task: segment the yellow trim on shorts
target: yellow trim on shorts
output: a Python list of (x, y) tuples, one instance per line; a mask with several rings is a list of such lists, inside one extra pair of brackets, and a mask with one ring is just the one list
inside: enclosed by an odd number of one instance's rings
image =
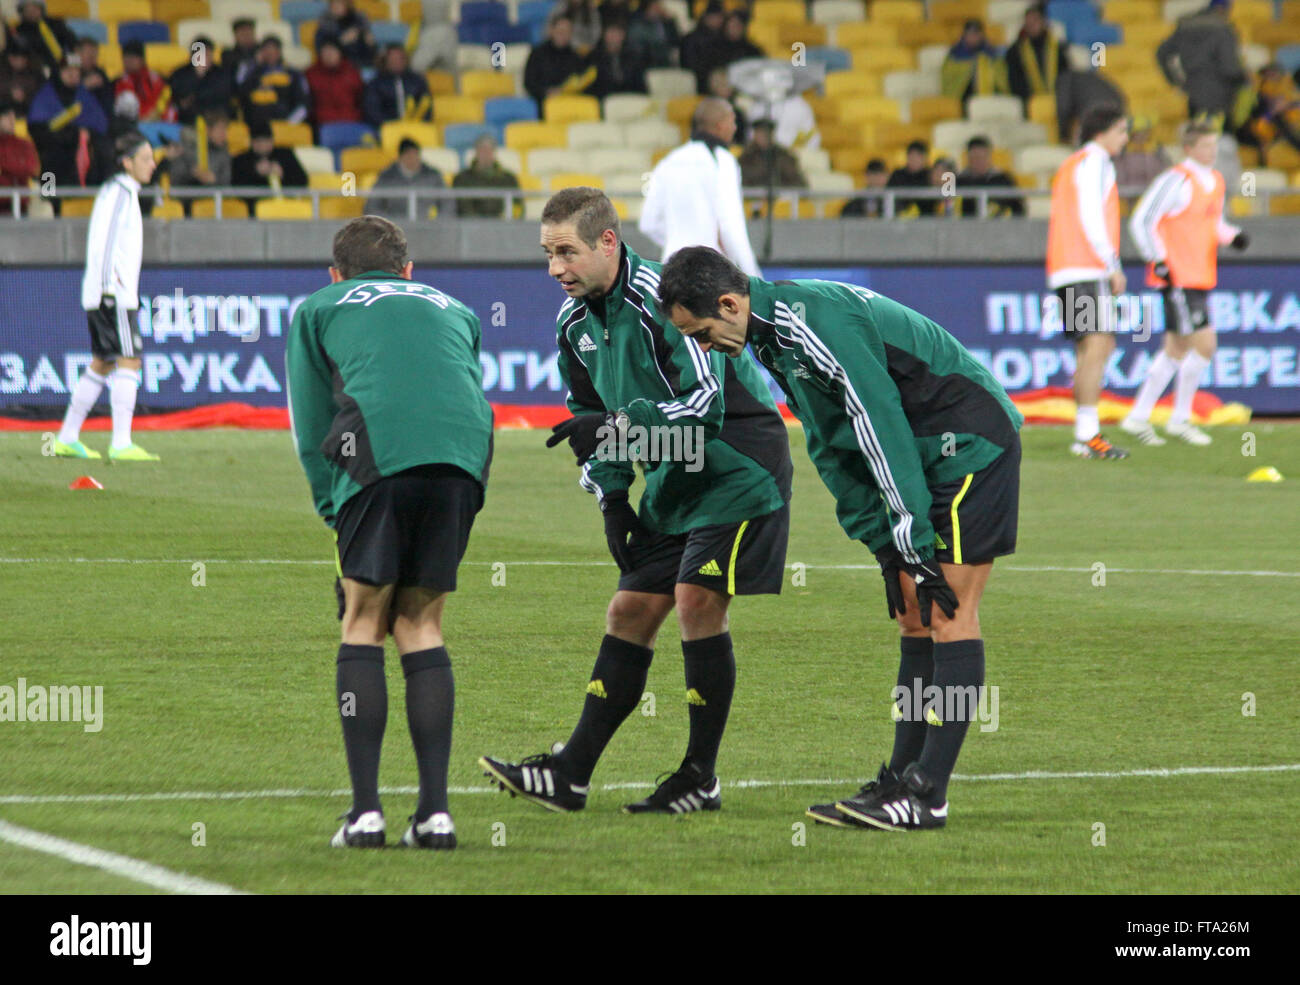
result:
[(338, 532), (334, 530), (334, 557), (337, 577), (342, 578), (343, 574), (341, 568), (341, 558), (338, 546)]
[(741, 539), (750, 521), (746, 520), (741, 523), (734, 541), (728, 568), (728, 594), (734, 596), (736, 593), (736, 585), (735, 570), (739, 549)]
[(953, 538), (953, 564), (962, 564), (960, 529), (958, 514), (958, 506), (971, 485), (973, 478), (973, 473), (967, 475), (960, 490), (953, 500), (950, 510)]

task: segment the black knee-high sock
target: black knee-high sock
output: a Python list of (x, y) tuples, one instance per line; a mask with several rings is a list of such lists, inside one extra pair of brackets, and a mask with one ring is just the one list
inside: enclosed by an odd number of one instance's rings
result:
[(380, 756), (387, 717), (387, 695), (384, 671), (384, 652), (382, 646), (341, 644), (337, 655), (336, 691), (348, 765), (353, 789), (353, 804), (348, 816), (353, 822), (363, 812), (381, 809), (378, 790), (378, 779)]
[(713, 637), (682, 642), (689, 707), (690, 733), (687, 757), (706, 776), (713, 776), (719, 748), (726, 725), (734, 690), (736, 674), (732, 640), (728, 632)]
[(405, 678), (407, 719), (416, 758), (419, 777), (419, 797), (415, 815), (417, 821), (425, 821), (434, 813), (447, 811), (447, 773), (451, 745), (454, 704), (454, 679), (450, 660), (445, 647), (440, 647), (404, 654), (401, 658)]
[(933, 644), (934, 673), (933, 683), (943, 694), (943, 708), (936, 709), (942, 725), (928, 724), (924, 746), (917, 765), (934, 784), (932, 799), (938, 804), (946, 798), (946, 789), (971, 720), (976, 716), (978, 695), (984, 682), (985, 664), (983, 640), (976, 639)]
[(920, 707), (925, 688), (931, 685), (934, 671), (933, 642), (929, 637), (914, 637), (902, 636), (900, 640), (901, 655), (897, 682), (894, 744), (889, 764), (890, 771), (900, 774), (904, 768), (920, 757), (925, 741), (927, 727), (923, 718), (914, 713)]
[(581, 717), (563, 750), (556, 758), (557, 765), (578, 785), (586, 784), (607, 744), (624, 720), (636, 707), (643, 695), (649, 667), (653, 657), (654, 650), (605, 634), (592, 672)]

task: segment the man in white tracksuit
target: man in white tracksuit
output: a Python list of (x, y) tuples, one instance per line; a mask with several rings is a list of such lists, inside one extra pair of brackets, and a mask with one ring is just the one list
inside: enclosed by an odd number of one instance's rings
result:
[(638, 228), (662, 249), (664, 262), (677, 250), (687, 246), (706, 246), (719, 250), (749, 275), (761, 276), (745, 224), (740, 168), (729, 147), (736, 130), (735, 110), (724, 100), (707, 97), (699, 104), (692, 118), (692, 139), (663, 158), (652, 172)]
[(156, 166), (151, 143), (138, 132), (119, 136), (114, 151), (119, 170), (98, 191), (89, 223), (81, 306), (86, 310), (93, 359), (75, 386), (53, 450), (57, 456), (97, 460), (103, 456), (80, 442), (80, 429), (106, 384), (110, 389), (113, 434), (108, 456), (114, 462), (158, 461), (158, 457), (132, 443), (131, 424), (141, 377), (141, 338), (134, 318), (139, 305), (139, 283), (143, 246), (143, 227), (138, 195), (142, 185), (149, 182)]

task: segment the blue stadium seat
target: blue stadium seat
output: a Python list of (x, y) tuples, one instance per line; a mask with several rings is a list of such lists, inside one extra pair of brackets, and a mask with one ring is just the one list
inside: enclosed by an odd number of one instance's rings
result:
[(181, 132), (180, 124), (176, 123), (150, 122), (142, 122), (137, 125), (137, 129), (156, 147), (171, 143), (179, 143)]
[(326, 11), (328, 7), (327, 0), (281, 0), (280, 7), (280, 19), (291, 24), (296, 34), (300, 23), (319, 19)]
[(484, 105), (485, 122), (503, 127), (507, 123), (517, 121), (538, 120), (537, 104), (529, 97), (500, 97), (487, 100)]
[(824, 65), (827, 72), (836, 71), (845, 71), (851, 69), (851, 56), (847, 50), (831, 46), (820, 46), (807, 49), (806, 57), (809, 63), (815, 63)]
[(492, 0), (471, 0), (460, 5), (460, 24), (487, 22), (509, 23), (508, 9), (506, 4)]
[(1288, 73), (1293, 73), (1300, 68), (1300, 44), (1290, 44), (1279, 47), (1274, 60), (1283, 66)]
[(444, 132), (444, 145), (454, 150), (459, 154), (463, 154), (466, 149), (471, 148), (480, 136), (485, 133), (491, 133), (495, 136), (499, 143), (502, 139), (500, 134), (495, 128), (476, 123), (448, 124)]
[(124, 44), (130, 41), (138, 41), (142, 43), (165, 43), (171, 41), (169, 25), (164, 22), (156, 21), (126, 21), (118, 24), (118, 44)]
[(374, 132), (369, 126), (363, 123), (346, 122), (324, 123), (320, 129), (319, 145), (327, 148), (334, 152), (336, 168), (340, 167), (341, 151), (346, 148), (361, 145), (368, 138), (374, 143), (376, 139)]
[(92, 38), (101, 44), (106, 44), (108, 37), (107, 27), (104, 23), (94, 20), (73, 18), (65, 20), (66, 25), (77, 38)]
[(372, 21), (370, 25), (376, 44), (381, 47), (392, 44), (406, 45), (411, 26), (402, 22), (388, 21)]
[(553, 6), (552, 0), (521, 0), (517, 7), (516, 23), (522, 25), (545, 25), (548, 19), (550, 11)]
[(1079, 44), (1087, 47), (1099, 43), (1110, 45), (1120, 43), (1122, 36), (1122, 31), (1118, 25), (1106, 23), (1085, 24), (1081, 22), (1073, 25), (1067, 31), (1067, 39), (1072, 44)]

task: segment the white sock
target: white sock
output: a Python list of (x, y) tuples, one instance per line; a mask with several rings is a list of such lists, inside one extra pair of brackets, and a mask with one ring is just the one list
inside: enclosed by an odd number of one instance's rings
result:
[(106, 378), (88, 368), (81, 374), (75, 386), (57, 439), (67, 445), (79, 441), (79, 432), (85, 420), (97, 401), (106, 382)]
[(1099, 413), (1097, 405), (1089, 406), (1079, 405), (1077, 409), (1075, 427), (1075, 439), (1080, 442), (1086, 442), (1099, 434)]
[(109, 377), (113, 435), (112, 447), (116, 449), (126, 448), (132, 443), (131, 434), (131, 427), (138, 389), (141, 381), (141, 376), (139, 370), (116, 368)]
[(1174, 407), (1169, 424), (1185, 423), (1191, 419), (1193, 399), (1197, 391), (1204, 372), (1210, 361), (1195, 351), (1190, 351), (1184, 358), (1179, 366), (1175, 388)]
[(1146, 377), (1140, 388), (1128, 418), (1137, 421), (1148, 421), (1155, 405), (1177, 371), (1180, 364), (1162, 349), (1151, 363)]

